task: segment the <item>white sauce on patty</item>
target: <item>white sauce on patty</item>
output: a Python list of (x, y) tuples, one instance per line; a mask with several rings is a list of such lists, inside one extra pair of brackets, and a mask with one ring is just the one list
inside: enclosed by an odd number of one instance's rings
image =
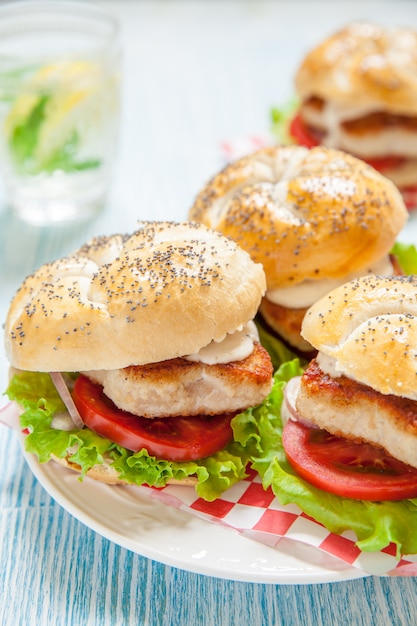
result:
[(209, 365), (229, 363), (235, 361), (240, 361), (246, 358), (252, 353), (254, 345), (254, 341), (259, 341), (259, 335), (255, 323), (252, 321), (235, 332), (227, 335), (220, 341), (213, 341), (198, 352), (194, 354), (189, 355), (184, 358), (190, 361), (199, 362)]

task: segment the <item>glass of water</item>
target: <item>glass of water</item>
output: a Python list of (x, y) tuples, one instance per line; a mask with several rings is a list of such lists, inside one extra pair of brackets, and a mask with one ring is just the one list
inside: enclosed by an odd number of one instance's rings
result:
[(120, 66), (119, 28), (116, 19), (88, 4), (74, 2), (24, 1), (0, 5), (0, 165), (8, 203), (21, 219), (34, 224), (61, 223), (78, 219), (86, 220), (96, 214), (105, 204), (116, 147), (119, 118)]

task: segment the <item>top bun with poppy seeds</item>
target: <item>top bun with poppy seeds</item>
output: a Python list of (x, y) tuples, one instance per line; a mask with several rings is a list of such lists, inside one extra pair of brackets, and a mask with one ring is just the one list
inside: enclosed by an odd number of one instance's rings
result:
[(311, 351), (311, 346), (300, 335), (301, 322), (306, 310), (313, 302), (339, 284), (355, 276), (372, 273), (394, 273), (388, 254), (409, 215), (401, 195), (393, 183), (364, 162), (346, 153), (323, 147), (317, 147), (310, 150), (304, 147), (292, 145), (263, 148), (228, 165), (210, 180), (197, 196), (189, 214), (191, 220), (199, 221), (233, 239), (250, 254), (254, 261), (263, 264), (267, 282), (267, 292), (261, 303), (260, 313), (269, 326), (292, 346), (304, 353)]
[(400, 194), (391, 182), (362, 161), (342, 152), (322, 147), (309, 150), (300, 146), (278, 146), (261, 149), (230, 164), (210, 180), (197, 196), (189, 214), (189, 219), (201, 222), (233, 239), (264, 267), (268, 290), (299, 284), (307, 280), (318, 282), (324, 278), (340, 278), (351, 272), (360, 271), (389, 252), (399, 232), (407, 220), (407, 212)]
[(406, 115), (417, 115), (417, 31), (410, 28), (400, 27), (384, 27), (373, 23), (363, 22), (355, 22), (344, 27), (324, 40), (306, 55), (297, 72), (295, 80), (298, 95), (304, 99), (312, 95), (336, 102), (341, 106), (357, 107), (364, 106), (378, 110), (388, 110), (394, 113)]
[(163, 361), (197, 352), (212, 341), (222, 340), (226, 334), (239, 330), (255, 316), (266, 286), (263, 268), (232, 241), (202, 225), (190, 223), (143, 222), (133, 235), (118, 235), (96, 238), (69, 256), (41, 267), (25, 280), (12, 301), (5, 324), (5, 339), (6, 353), (11, 365), (21, 370), (40, 371), (73, 371), (114, 369)]
[(390, 394), (417, 401), (417, 352), (415, 348), (417, 344), (417, 276), (366, 276), (342, 285), (314, 304), (307, 312), (303, 322), (302, 334), (320, 353), (332, 359), (336, 371), (383, 394)]

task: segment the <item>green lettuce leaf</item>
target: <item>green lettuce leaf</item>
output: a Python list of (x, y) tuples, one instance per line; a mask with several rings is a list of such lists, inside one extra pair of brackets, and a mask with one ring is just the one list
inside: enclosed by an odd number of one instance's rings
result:
[(396, 242), (391, 251), (397, 258), (401, 267), (405, 274), (417, 274), (417, 247), (413, 244), (408, 244)]
[(378, 551), (392, 543), (396, 545), (397, 556), (417, 553), (417, 499), (392, 502), (388, 501), (372, 502), (339, 497), (316, 488), (297, 476), (287, 461), (282, 444), (282, 425), (280, 414), (284, 388), (287, 381), (294, 376), (301, 375), (303, 370), (297, 359), (282, 365), (274, 375), (274, 387), (266, 401), (261, 406), (234, 418), (235, 439), (252, 452), (252, 466), (261, 476), (264, 489), (271, 487), (274, 494), (283, 505), (293, 503), (332, 532), (339, 534), (347, 530), (353, 530), (358, 538), (357, 546), (363, 551)]
[(158, 487), (164, 486), (169, 479), (183, 479), (189, 476), (197, 476), (198, 483), (196, 489), (199, 496), (209, 501), (214, 500), (235, 483), (246, 477), (246, 467), (249, 461), (250, 455), (239, 443), (233, 442), (223, 450), (207, 458), (194, 462), (174, 462), (158, 459), (150, 455), (144, 449), (135, 454), (86, 428), (68, 431), (55, 429), (51, 425), (54, 415), (66, 410), (48, 374), (42, 373), (23, 372), (13, 377), (6, 392), (9, 398), (17, 402), (25, 409), (20, 419), (21, 428), (28, 433), (25, 439), (25, 447), (27, 451), (36, 454), (40, 463), (49, 461), (52, 455), (63, 459), (71, 451), (70, 461), (79, 465), (81, 469), (81, 479), (91, 467), (109, 460), (111, 465), (119, 472), (121, 478), (129, 483), (142, 484)]
[(297, 98), (293, 98), (283, 105), (272, 107), (270, 111), (271, 129), (271, 134), (275, 137), (279, 144), (286, 145), (293, 144), (294, 140), (290, 134), (289, 129), (289, 125), (299, 106), (299, 101)]
[(353, 530), (358, 538), (357, 546), (363, 551), (378, 551), (392, 543), (396, 545), (397, 556), (417, 553), (417, 499), (412, 500), (371, 502), (339, 497), (316, 488), (297, 476), (287, 461), (282, 444), (282, 425), (280, 413), (285, 385), (291, 378), (302, 374), (303, 368), (298, 358), (282, 363), (275, 373), (272, 391), (263, 403), (236, 416), (232, 421), (234, 441), (218, 453), (200, 461), (178, 463), (157, 459), (143, 450), (134, 454), (87, 429), (63, 431), (50, 428), (53, 415), (62, 411), (64, 407), (48, 374), (22, 373), (13, 378), (7, 391), (9, 398), (20, 403), (26, 409), (21, 417), (21, 427), (29, 431), (25, 441), (26, 449), (38, 456), (40, 462), (47, 462), (53, 455), (64, 457), (69, 449), (74, 449), (70, 461), (80, 465), (83, 477), (90, 467), (103, 462), (106, 456), (125, 482), (161, 487), (170, 479), (183, 479), (189, 476), (197, 476), (196, 491), (200, 497), (212, 502), (231, 486), (246, 477), (246, 469), (249, 464), (259, 473), (264, 489), (271, 487), (274, 494), (283, 505), (293, 503), (332, 532), (339, 534), (347, 530)]

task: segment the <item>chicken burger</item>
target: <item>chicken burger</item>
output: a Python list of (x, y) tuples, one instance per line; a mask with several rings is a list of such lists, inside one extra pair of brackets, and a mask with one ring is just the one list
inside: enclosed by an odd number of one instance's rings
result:
[(342, 496), (366, 500), (399, 500), (417, 497), (417, 279), (415, 275), (391, 277), (366, 276), (352, 281), (336, 289), (312, 306), (306, 314), (302, 328), (303, 335), (318, 351), (317, 357), (311, 362), (301, 377), (292, 379), (288, 384), (284, 413), (289, 418), (283, 432), (283, 445), (290, 462), (303, 478), (324, 490)]
[(245, 475), (246, 457), (233, 441), (232, 418), (240, 412), (262, 402), (272, 387), (272, 365), (267, 351), (260, 345), (253, 320), (266, 287), (263, 268), (233, 241), (197, 223), (143, 222), (134, 234), (97, 237), (70, 256), (45, 265), (25, 280), (11, 303), (5, 326), (5, 344), (13, 375), (7, 394), (25, 410), (20, 419), (28, 451), (36, 453), (41, 462), (51, 459), (108, 483), (130, 483), (160, 486), (173, 481), (196, 483), (203, 498), (211, 499)]

